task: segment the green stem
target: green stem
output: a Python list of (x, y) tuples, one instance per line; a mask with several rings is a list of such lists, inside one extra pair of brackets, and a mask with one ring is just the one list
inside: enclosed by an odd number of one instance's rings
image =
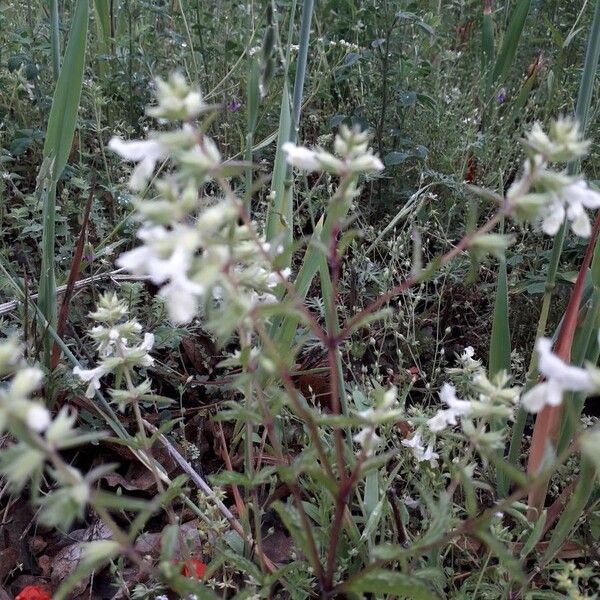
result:
[[(56, 324), (57, 316), (56, 290), (55, 267), (54, 263), (55, 237), (56, 193), (56, 183), (52, 178), (49, 182), (43, 207), (42, 265), (41, 269), (39, 305), (46, 322), (54, 328)], [(45, 330), (43, 339), (44, 347), (44, 363), (49, 366), (52, 344), (51, 336)]]
[(51, 0), (51, 15), (50, 19), (51, 27), (51, 45), (52, 63), (54, 80), (57, 81), (60, 73), (60, 22), (58, 0)]
[[(310, 34), (314, 4), (314, 0), (305, 0), (303, 5), (299, 46), (294, 87), (292, 111), (293, 117), (293, 125), (290, 134), (290, 142), (296, 142), (298, 138), (299, 124), (302, 104), (307, 62)], [(288, 170), (291, 172), (291, 165)]]

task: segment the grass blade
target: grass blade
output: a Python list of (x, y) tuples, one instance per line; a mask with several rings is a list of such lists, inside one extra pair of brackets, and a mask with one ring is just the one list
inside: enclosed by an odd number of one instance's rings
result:
[[(314, 4), (314, 0), (305, 0), (303, 4), (301, 27), (293, 95), (292, 114), (290, 114), (289, 98), (287, 91), (287, 76), (284, 86), (280, 116), (280, 132), (274, 168), (272, 189), (275, 194), (275, 200), (267, 216), (267, 240), (271, 240), (278, 235), (283, 235), (283, 246), (289, 246), (293, 241), (293, 189), (292, 170), (291, 166), (286, 164), (281, 145), (287, 141), (297, 142), (298, 132), (302, 104), (312, 18)], [(287, 62), (289, 67), (289, 41), (288, 43)], [(291, 254), (287, 263), (291, 265)]]
[[(56, 184), (66, 165), (71, 148), (75, 128), (84, 72), (88, 22), (88, 0), (79, 0), (74, 13), (63, 65), (56, 85), (46, 133), (43, 151), (44, 162), (51, 164), (50, 172), (46, 180), (46, 190), (44, 196), (42, 250), (42, 263), (39, 287), (39, 304), (46, 320), (53, 326), (56, 322), (56, 288), (54, 258), (56, 198)], [(51, 346), (50, 337), (45, 336), (45, 361), (49, 365)]]
[(43, 152), (44, 158), (50, 158), (54, 160), (52, 178), (57, 181), (65, 167), (71, 148), (79, 104), (84, 70), (88, 22), (88, 2), (84, 0), (79, 0), (74, 13), (63, 65), (55, 90), (47, 128)]
[(245, 194), (245, 206), (250, 215), (252, 190), (252, 164), (254, 137), (258, 118), (259, 100), (259, 69), (257, 60), (253, 57), (250, 57), (249, 73), (246, 92), (247, 100), (247, 128), (245, 154), (245, 161), (251, 165), (246, 169), (245, 176), (246, 183)]
[[(84, 211), (80, 232), (70, 269), (67, 285), (63, 298), (56, 328), (57, 336), (63, 337), (69, 313), (70, 302), (75, 288), (75, 284), (79, 275), (84, 249), (87, 229), (95, 191), (95, 185), (92, 185)], [(58, 365), (61, 354), (61, 348), (55, 343), (53, 348), (50, 365), (51, 370), (54, 370)]]
[(110, 42), (111, 32), (110, 13), (108, 0), (94, 0), (94, 6), (95, 10), (97, 27), (100, 38), (105, 46), (108, 48)]
[(54, 82), (58, 81), (60, 70), (60, 20), (58, 0), (51, 0), (51, 14), (50, 18), (51, 28), (51, 50)]
[(580, 477), (573, 494), (568, 503), (551, 536), (546, 552), (541, 561), (542, 564), (548, 564), (553, 558), (564, 542), (570, 535), (577, 523), (585, 507), (595, 485), (596, 473), (595, 467), (591, 460), (582, 454)]
[[(506, 257), (502, 256), (499, 262), (497, 285), (489, 353), (489, 368), (490, 376), (495, 376), (502, 371), (509, 373), (511, 366), (511, 346), (508, 293)], [(505, 496), (508, 492), (509, 480), (504, 471), (497, 471), (496, 475), (497, 481), (497, 489), (500, 496)]]
[(494, 84), (498, 84), (507, 76), (515, 57), (519, 43), (530, 8), (531, 0), (518, 0), (512, 14), (507, 28), (494, 66), (492, 79)]
[(485, 87), (484, 92), (484, 96), (487, 100), (491, 95), (493, 65), (495, 50), (494, 30), (493, 17), (492, 0), (485, 0), (484, 4), (482, 24), (482, 78)]
[(489, 367), (490, 375), (494, 376), (503, 370), (509, 373), (511, 364), (511, 349), (510, 330), (508, 310), (508, 295), (506, 259), (502, 257), (499, 262), (498, 278), (495, 301), (489, 356)]
[(287, 168), (285, 156), (281, 146), (288, 141), (291, 124), (291, 117), (288, 86), (286, 81), (283, 88), (279, 122), (279, 130), (277, 138), (277, 146), (271, 184), (271, 188), (274, 198), (269, 205), (266, 220), (266, 235), (267, 241), (271, 241), (279, 235), (286, 229), (290, 230), (289, 241), (291, 241), (291, 221), (285, 221), (286, 213), (291, 212), (286, 207), (284, 203), (284, 191)]

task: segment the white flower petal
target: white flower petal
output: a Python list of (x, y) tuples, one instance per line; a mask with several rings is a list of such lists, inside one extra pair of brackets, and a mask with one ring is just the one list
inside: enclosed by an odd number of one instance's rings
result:
[(182, 277), (178, 277), (165, 286), (161, 287), (160, 294), (166, 300), (170, 318), (173, 322), (178, 324), (186, 323), (192, 320), (196, 314), (198, 303), (198, 298), (205, 290), (202, 286)]
[(403, 444), (401, 445), (411, 448), (423, 447), (421, 445), (421, 436), (419, 432), (418, 431), (409, 439), (403, 439), (401, 443)]
[(316, 153), (304, 147), (297, 146), (291, 142), (287, 142), (282, 145), (282, 148), (286, 155), (288, 163), (298, 168), (309, 171), (314, 171), (318, 170), (322, 167), (317, 159)]
[(102, 365), (92, 369), (83, 369), (77, 365), (73, 370), (73, 373), (85, 382), (89, 382), (89, 385), (86, 391), (86, 397), (91, 398), (94, 396), (96, 390), (100, 389), (100, 379), (107, 373), (106, 368)]
[(538, 353), (538, 370), (551, 382), (564, 390), (575, 391), (592, 391), (594, 387), (592, 380), (590, 376), (585, 369), (569, 365), (552, 352), (552, 342), (547, 338), (540, 338), (536, 343), (536, 350)]
[(535, 386), (522, 396), (521, 402), (525, 409), (531, 413), (537, 413), (544, 408), (544, 406), (548, 404), (554, 406), (559, 405), (562, 400), (562, 390), (558, 387), (547, 382), (543, 382)]
[(167, 148), (157, 140), (132, 140), (126, 141), (117, 137), (113, 137), (109, 142), (108, 147), (126, 160), (138, 163), (132, 174), (130, 181), (130, 187), (135, 190), (139, 190), (143, 188), (153, 172), (157, 161), (167, 156)]
[(471, 403), (467, 401), (458, 399), (455, 388), (450, 384), (444, 383), (439, 393), (440, 399), (451, 408), (455, 414), (468, 414), (471, 410)]
[(143, 342), (142, 343), (140, 347), (141, 348), (148, 351), (151, 350), (154, 344), (155, 338), (154, 334), (150, 333), (145, 333)]
[(47, 429), (51, 422), (51, 416), (49, 411), (42, 405), (37, 403), (33, 403), (26, 413), (26, 425), (32, 430), (41, 433)]
[(576, 217), (571, 219), (571, 228), (575, 234), (581, 237), (588, 238), (591, 234), (591, 226), (590, 221), (586, 213), (582, 210)]
[(565, 210), (562, 204), (558, 202), (553, 202), (547, 209), (546, 215), (543, 219), (542, 226), (543, 231), (548, 235), (556, 235), (564, 221), (565, 217)]
[(446, 409), (444, 410), (439, 410), (434, 417), (430, 418), (427, 422), (429, 429), (433, 432), (438, 432), (443, 430), (449, 425), (457, 425), (456, 417), (461, 414), (453, 409)]
[(600, 208), (600, 193), (590, 188), (586, 181), (580, 180), (568, 186), (567, 186), (562, 190), (561, 195), (569, 202), (576, 202), (590, 209)]
[(448, 424), (445, 416), (443, 411), (438, 411), (434, 416), (427, 420), (427, 425), (431, 431), (436, 433), (441, 431), (445, 429)]

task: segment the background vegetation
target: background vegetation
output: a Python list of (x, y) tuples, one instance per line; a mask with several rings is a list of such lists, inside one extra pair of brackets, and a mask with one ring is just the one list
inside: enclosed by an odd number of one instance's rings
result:
[[(253, 219), (290, 241), (308, 239), (321, 227), (334, 184), (326, 177), (310, 173), (291, 180), (279, 151), (282, 131), (291, 130), (302, 145), (330, 147), (342, 123), (370, 131), (372, 145), (386, 166), (381, 175), (362, 181), (350, 226), (361, 233), (351, 240), (340, 272), (338, 313), (341, 323), (459, 240), (491, 211), (464, 183), (505, 193), (518, 175), (524, 156), (520, 141), (536, 120), (546, 127), (560, 115), (575, 115), (589, 42), (600, 34), (594, 26), (594, 0), (447, 0), (324, 0), (314, 3), (309, 39), (301, 26), (311, 1), (235, 2), (228, 0), (97, 0), (92, 3), (50, 0), (8, 0), (0, 6), (0, 313), (0, 332), (23, 340), (27, 360), (43, 363), (48, 377), (45, 394), (51, 408), (78, 406), (81, 425), (94, 430), (107, 427), (82, 394), (64, 350), (52, 357), (54, 328), (76, 359), (90, 364), (94, 354), (85, 335), (91, 324), (89, 316), (103, 291), (117, 290), (133, 317), (156, 336), (151, 374), (154, 394), (176, 400), (167, 410), (149, 403), (145, 417), (157, 427), (181, 417), (171, 434), (189, 463), (202, 475), (220, 473), (227, 505), (234, 505), (232, 487), (246, 485), (226, 473), (244, 471), (243, 415), (222, 423), (211, 418), (224, 402), (239, 397), (229, 385), (232, 369), (219, 364), (235, 346), (223, 344), (197, 319), (186, 325), (172, 325), (154, 285), (116, 270), (115, 257), (135, 245), (132, 192), (126, 187), (130, 169), (107, 147), (110, 137), (141, 138), (158, 125), (146, 112), (157, 78), (178, 70), (201, 88), (205, 101), (219, 106), (206, 130), (226, 158), (249, 159), (258, 167), (234, 178), (235, 187), (246, 199)], [(503, 257), (479, 261), (464, 253), (433, 277), (395, 297), (386, 319), (359, 328), (340, 352), (346, 390), (356, 408), (374, 387), (396, 385), (410, 417), (435, 402), (446, 373), (468, 345), (493, 370), (508, 369), (517, 383), (524, 385), (536, 332), (553, 335), (563, 317), (587, 243), (567, 232), (561, 254), (552, 253), (557, 242), (528, 226), (505, 224), (516, 240)], [(396, 590), (372, 584), (336, 592), (384, 597), (516, 598), (593, 597), (598, 593), (599, 494), (596, 488), (578, 515), (580, 527), (568, 527), (555, 551), (536, 566), (529, 555), (550, 527), (528, 524), (522, 512), (508, 506), (509, 518), (493, 517), (484, 549), (444, 539), (453, 518), (475, 518), (458, 506), (471, 493), (484, 511), (496, 502), (496, 474), (489, 463), (473, 462), (475, 482), (441, 510), (434, 493), (426, 507), (422, 489), (441, 490), (453, 482), (432, 468), (415, 475), (409, 460), (386, 466), (361, 492), (359, 522), (368, 551), (380, 542), (430, 536), (418, 558), (400, 558), (408, 579), (395, 581)], [(281, 487), (265, 480), (259, 489), (259, 512), (268, 560), (288, 565), (286, 584), (278, 586), (249, 561), (257, 558), (249, 547), (233, 550), (208, 528), (200, 558), (211, 565), (212, 587), (225, 598), (237, 593), (303, 598), (318, 593), (306, 567), (306, 553), (292, 533), (297, 524), (272, 508)], [(4, 549), (0, 555), (0, 578), (14, 594), (28, 582), (60, 583), (80, 562), (53, 556), (72, 546), (67, 535), (30, 529), (26, 499), (5, 489)], [(68, 457), (84, 471), (100, 462), (122, 462), (120, 470), (101, 484), (147, 500), (157, 493), (156, 481), (115, 443), (101, 444)], [(314, 407), (326, 407), (331, 397), (326, 348), (308, 333), (293, 365), (293, 382)], [(77, 594), (145, 598), (168, 592), (157, 579), (129, 574), (124, 559), (114, 560), (110, 574), (78, 587)], [(599, 179), (596, 63), (587, 66), (590, 97), (586, 134), (594, 143), (580, 168), (590, 182)], [(317, 527), (319, 548), (326, 548), (333, 511), (313, 481), (305, 490), (308, 514)], [(576, 481), (579, 464), (569, 459), (553, 476), (545, 503), (550, 507)], [(347, 581), (360, 570), (350, 534), (341, 543), (335, 580)], [(306, 444), (306, 432), (297, 416), (286, 416), (285, 452), (294, 457)], [(327, 291), (318, 277), (306, 282), (307, 306), (326, 322)], [(511, 466), (525, 466), (532, 429), (523, 414)], [(92, 540), (98, 521), (88, 513), (71, 528)], [(582, 412), (585, 426), (596, 424), (597, 402), (589, 399)], [(83, 282), (67, 292), (67, 313), (57, 314), (70, 276)], [(159, 516), (147, 522), (146, 535), (160, 534), (166, 522)], [(552, 291), (549, 316), (539, 332), (544, 293)], [(402, 422), (389, 433), (398, 449), (406, 435)], [(294, 281), (301, 267), (303, 252), (289, 256)], [(126, 431), (135, 428), (134, 414), (117, 420)], [(296, 343), (302, 331), (293, 326), (287, 342)], [(509, 317), (499, 321), (505, 291)], [(293, 201), (274, 205), (272, 189), (282, 197)], [(251, 442), (265, 446), (258, 427)], [(39, 312), (22, 296), (39, 300)], [(453, 516), (436, 522), (436, 511)], [(182, 522), (193, 516), (181, 508)]]

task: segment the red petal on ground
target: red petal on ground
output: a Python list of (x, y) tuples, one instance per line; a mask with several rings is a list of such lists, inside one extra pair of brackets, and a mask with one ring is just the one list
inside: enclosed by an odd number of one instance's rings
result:
[(203, 562), (199, 560), (195, 559), (190, 560), (185, 562), (182, 567), (181, 574), (187, 577), (193, 577), (198, 579), (202, 579), (206, 571), (207, 565)]
[(27, 586), (16, 596), (15, 600), (52, 600), (51, 595), (47, 591), (40, 587), (36, 586)]

